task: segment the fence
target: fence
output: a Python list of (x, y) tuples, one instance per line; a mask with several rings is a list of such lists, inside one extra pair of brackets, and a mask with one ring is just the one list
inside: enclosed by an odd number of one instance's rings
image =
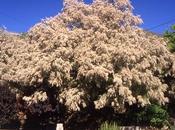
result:
[[(154, 128), (149, 127), (145, 127), (135, 126), (124, 126), (119, 128), (121, 129), (119, 130), (159, 130)], [(64, 124), (57, 124), (56, 129), (52, 127), (51, 129), (51, 127), (42, 129), (40, 130), (64, 130), (63, 125)], [(35, 129), (32, 128), (28, 129), (23, 129), (26, 130), (38, 130), (40, 129)], [(18, 130), (16, 129), (0, 129), (1, 130)]]

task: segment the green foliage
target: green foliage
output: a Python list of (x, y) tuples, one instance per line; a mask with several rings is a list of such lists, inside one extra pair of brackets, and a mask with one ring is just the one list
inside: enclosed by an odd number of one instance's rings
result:
[(147, 109), (147, 113), (146, 111), (148, 118), (148, 120), (152, 126), (159, 127), (163, 127), (165, 125), (169, 125), (168, 120), (169, 116), (166, 110), (162, 108), (160, 107), (162, 106), (156, 105), (150, 105)]
[(23, 32), (25, 33), (21, 33), (20, 38), (26, 38), (27, 37), (27, 33)]
[(169, 48), (171, 52), (175, 52), (175, 25), (173, 25), (170, 30), (165, 32), (164, 37), (168, 39), (168, 48)]
[(154, 127), (161, 128), (164, 126), (170, 126), (170, 124), (168, 120), (169, 120), (169, 115), (167, 111), (164, 107), (160, 106), (161, 105), (151, 104), (153, 105), (149, 105), (143, 108), (134, 107), (129, 110), (126, 114), (127, 119), (125, 120), (128, 120), (129, 124), (127, 125), (140, 125), (147, 126), (149, 125)]
[(113, 123), (104, 122), (101, 126), (99, 130), (119, 130), (119, 128), (117, 124), (115, 122)]

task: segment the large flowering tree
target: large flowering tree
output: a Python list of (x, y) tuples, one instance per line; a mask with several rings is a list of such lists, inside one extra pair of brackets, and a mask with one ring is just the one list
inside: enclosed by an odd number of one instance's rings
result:
[(101, 109), (107, 107), (111, 107), (117, 112), (124, 112), (126, 109), (126, 105), (138, 104), (140, 106), (145, 106), (154, 102), (161, 104), (168, 102), (168, 98), (164, 94), (169, 91), (170, 87), (165, 80), (167, 76), (174, 77), (175, 65), (175, 57), (169, 52), (163, 39), (155, 35), (150, 35), (137, 26), (143, 22), (138, 16), (134, 16), (132, 12), (133, 8), (129, 0), (95, 0), (89, 5), (80, 0), (64, 0), (64, 7), (62, 12), (54, 17), (46, 19), (32, 27), (25, 38), (6, 39), (0, 40), (0, 80), (8, 82), (16, 92), (22, 93), (25, 106), (31, 113), (36, 113), (40, 114), (44, 112), (53, 111), (57, 109), (56, 104), (62, 104), (67, 108), (67, 112), (76, 112), (80, 111), (84, 108), (88, 108), (90, 104), (94, 105), (95, 109)]

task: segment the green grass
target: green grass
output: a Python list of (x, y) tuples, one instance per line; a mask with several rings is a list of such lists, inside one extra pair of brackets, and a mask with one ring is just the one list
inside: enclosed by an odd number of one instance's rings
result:
[(113, 123), (104, 122), (101, 126), (99, 130), (119, 130), (119, 128), (117, 124), (118, 123), (113, 122)]

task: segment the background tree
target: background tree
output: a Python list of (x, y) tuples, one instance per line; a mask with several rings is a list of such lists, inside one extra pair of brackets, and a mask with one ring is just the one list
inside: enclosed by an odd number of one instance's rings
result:
[(171, 52), (175, 52), (175, 25), (173, 25), (170, 30), (165, 32), (164, 37), (168, 39), (168, 48), (169, 48)]

